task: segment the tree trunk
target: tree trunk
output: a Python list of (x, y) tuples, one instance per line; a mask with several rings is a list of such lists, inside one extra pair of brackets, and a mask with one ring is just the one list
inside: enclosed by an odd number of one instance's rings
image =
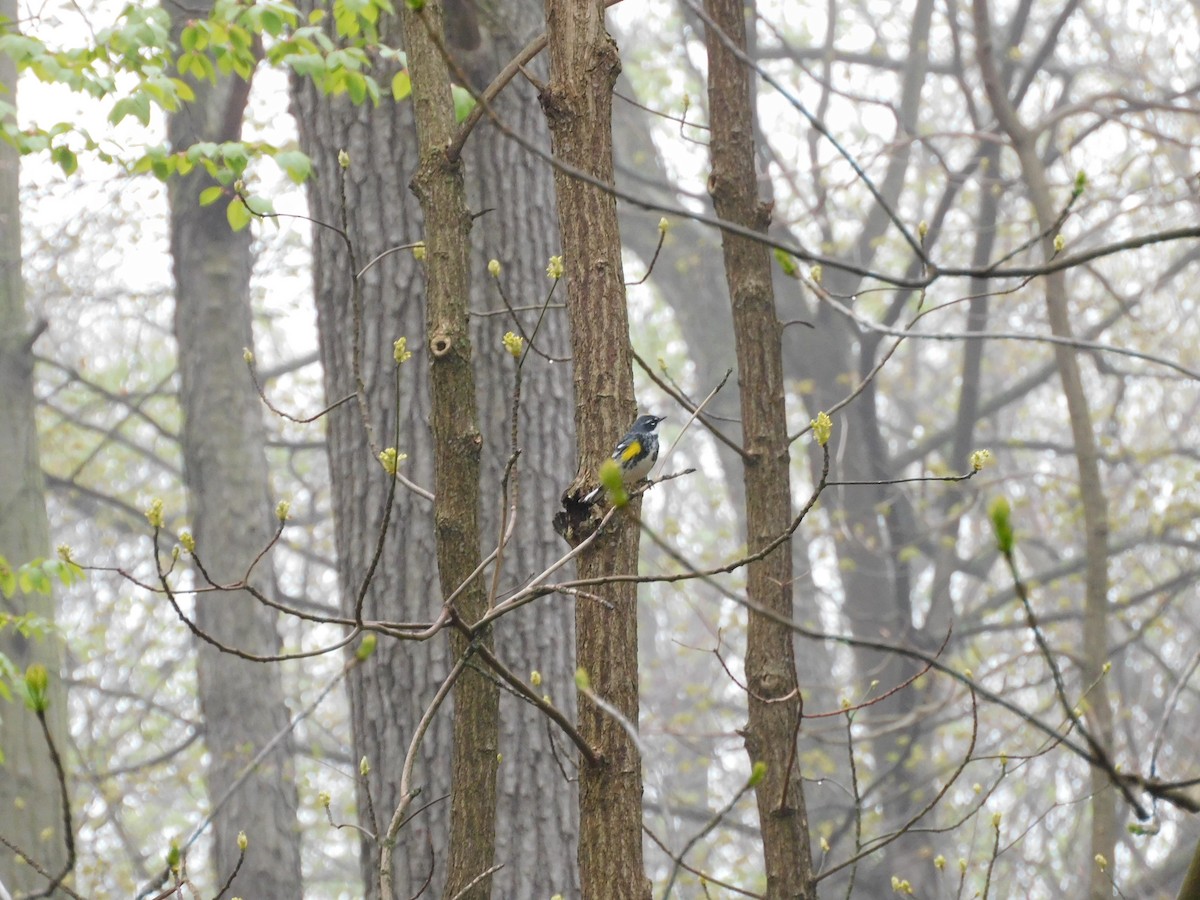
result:
[[(27, 323), (21, 268), (21, 237), (19, 207), (19, 165), (16, 150), (0, 140), (0, 424), (0, 553), (13, 569), (51, 552), (35, 418), (32, 341), (36, 335)], [(37, 717), (17, 703), (6, 703), (0, 718), (0, 746), (5, 760), (0, 768), (0, 833), (28, 852), (41, 867), (57, 876), (66, 860), (59, 785)], [(66, 693), (61, 680), (61, 652), (55, 635), (41, 639), (25, 638), (10, 626), (0, 629), (0, 655), (8, 658), (20, 674), (31, 664), (43, 664), (49, 675), (48, 725), (61, 753), (66, 748)], [(46, 887), (45, 880), (6, 849), (0, 852), (0, 883), (15, 894)], [(17, 593), (8, 599), (0, 595), (0, 612), (12, 615), (35, 615), (52, 622), (55, 608), (51, 596)], [(0, 52), (0, 96), (15, 104), (16, 70), (11, 57)], [(0, 0), (0, 22), (11, 23), (19, 20), (16, 0)]]
[[(738, 363), (743, 432), (747, 551), (758, 552), (787, 529), (791, 518), (789, 452), (782, 366), (782, 328), (775, 311), (771, 255), (766, 245), (725, 232), (722, 239)], [(766, 766), (756, 791), (767, 881), (766, 897), (776, 900), (816, 897), (802, 783), (796, 760), (802, 706), (790, 629), (752, 610), (749, 617), (745, 666), (750, 714), (743, 736), (752, 765)], [(771, 207), (756, 200), (753, 99), (748, 68), (725, 42), (745, 50), (745, 18), (742, 0), (706, 0), (708, 69), (711, 170), (708, 188), (720, 218), (766, 233)], [(751, 603), (789, 619), (792, 615), (792, 550), (786, 543), (747, 568), (747, 595)]]
[[(640, 504), (635, 500), (577, 560), (579, 578), (598, 580), (594, 590), (605, 602), (581, 598), (576, 604), (577, 662), (590, 680), (591, 690), (613, 707), (624, 723), (591, 701), (580, 700), (579, 731), (601, 758), (597, 764), (581, 763), (579, 866), (583, 897), (649, 897), (650, 885), (644, 874), (641, 829), (642, 778), (640, 753), (625, 727), (638, 727), (637, 586), (627, 582), (603, 584), (607, 576), (637, 572)], [(577, 435), (582, 467), (567, 496), (567, 514), (586, 486), (595, 486), (594, 474), (635, 415), (625, 288), (615, 198), (561, 170), (554, 172), (574, 365)], [(605, 29), (603, 0), (550, 0), (547, 6), (550, 83), (541, 95), (555, 157), (605, 184), (613, 182), (612, 91), (620, 66), (616, 47)]]
[[(455, 659), (471, 654), (474, 640), (491, 651), (494, 643), (490, 632), (475, 635), (468, 630), (488, 612), (489, 600), (480, 576), (470, 580), (480, 564), (479, 508), (481, 448), (468, 321), (469, 262), (471, 219), (467, 208), (462, 161), (448, 159), (446, 148), (454, 135), (454, 115), (448, 67), (438, 45), (444, 41), (442, 5), (435, 0), (416, 13), (406, 7), (404, 16), (420, 164), (412, 182), (425, 219), (426, 271), (426, 349), (429, 355), (434, 465), (434, 514), (439, 578), (446, 601), (457, 590), (451, 645)], [(498, 688), (491, 674), (467, 666), (454, 687), (450, 849), (445, 897), (484, 900), (491, 896), (495, 833), (498, 732)]]
[[(242, 359), (244, 349), (253, 347), (249, 283), (251, 271), (250, 231), (231, 233), (221, 202), (201, 209), (197, 195), (213, 182), (199, 171), (170, 184), (170, 238), (176, 294), (175, 333), (178, 344), (184, 468), (196, 554), (218, 584), (238, 582), (274, 532), (262, 406)], [(284, 741), (234, 793), (214, 820), (213, 863), (216, 883), (223, 883), (238, 863), (238, 832), (245, 832), (250, 843), (232, 891), (245, 896), (302, 896), (296, 786), (288, 744)], [(198, 642), (198, 685), (209, 757), (207, 777), (210, 802), (219, 803), (249, 762), (288, 722), (279, 665), (252, 662), (225, 653), (208, 643)], [(277, 615), (243, 591), (196, 594), (196, 622), (200, 629), (224, 645), (260, 655), (278, 653)], [(168, 131), (172, 146), (183, 149), (199, 141), (238, 141), (249, 84), (233, 76), (193, 85), (197, 100), (169, 118)], [(256, 567), (253, 582), (268, 594), (275, 593), (273, 565), (267, 556)], [(177, 34), (198, 9), (172, 6), (173, 24)]]
[[(481, 427), (485, 436), (482, 463), (484, 541), (494, 545), (500, 514), (500, 485), (509, 455), (514, 360), (501, 343), (505, 331), (531, 334), (537, 327), (536, 346), (555, 362), (530, 352), (522, 368), (516, 528), (505, 555), (501, 585), (513, 585), (556, 560), (564, 548), (549, 515), (576, 471), (567, 320), (564, 309), (539, 310), (551, 286), (545, 272), (549, 257), (561, 253), (551, 169), (515, 143), (505, 138), (484, 118), (464, 149), (471, 209), (490, 210), (473, 229), (472, 311), (493, 312), (504, 309), (486, 265), (490, 258), (501, 262), (501, 281), (515, 304), (535, 308), (516, 312), (520, 330), (509, 315), (474, 315), (471, 324)], [(497, 817), (497, 862), (506, 864), (493, 878), (493, 897), (577, 897), (580, 892), (577, 864), (578, 814), (574, 781), (564, 781), (551, 759), (570, 752), (539, 711), (505, 691), (501, 696), (501, 762)], [(570, 719), (575, 716), (573, 607), (570, 599), (552, 595), (495, 622), (497, 655), (518, 674), (541, 673), (544, 690)], [(521, 1), (508, 6), (503, 26), (491, 21), (480, 50), (466, 57), (477, 83), (487, 83), (545, 24), (540, 2)], [(518, 78), (492, 104), (505, 125), (540, 146), (547, 143), (546, 122), (538, 105), (536, 88)], [(546, 79), (544, 55), (525, 68)]]
[[(417, 353), (425, 330), (420, 268), (408, 253), (392, 253), (373, 265), (360, 281), (361, 321), (355, 319), (351, 276), (385, 249), (423, 237), (420, 211), (406, 184), (417, 166), (411, 102), (384, 99), (378, 109), (356, 108), (345, 98), (323, 96), (305, 81), (292, 86), (303, 150), (313, 158), (315, 177), (308, 194), (315, 219), (345, 227), (355, 252), (352, 259), (340, 238), (323, 228), (314, 229), (315, 288), (326, 391), (331, 400), (353, 394), (355, 330), (359, 330), (364, 392), (376, 446), (391, 444), (398, 409), (403, 473), (426, 489), (433, 486), (426, 360), (402, 368), (399, 401), (394, 391), (392, 342), (403, 334)], [(573, 896), (579, 891), (573, 856), (577, 832), (571, 785), (547, 774), (551, 739), (543, 715), (505, 694), (502, 698), (496, 862), (506, 864), (494, 877), (493, 896)], [(472, 211), (491, 210), (472, 231), (474, 276), (470, 289), (473, 311), (503, 308), (485, 268), (489, 256), (500, 260), (506, 290), (514, 297), (544, 297), (546, 259), (559, 251), (547, 170), (482, 122), (463, 152)], [(377, 817), (395, 807), (398, 768), (422, 708), (446, 673), (447, 645), (441, 641), (418, 647), (381, 642), (375, 655), (350, 675), (355, 757), (370, 759), (369, 796)], [(521, 417), (521, 507), (502, 583), (537, 572), (561, 554), (561, 542), (550, 527), (548, 511), (573, 473), (565, 366), (534, 362), (526, 366)], [(327, 423), (342, 608), (351, 613), (367, 566), (374, 553), (387, 486), (357, 408), (349, 403), (332, 412)], [(435, 553), (431, 503), (401, 489), (375, 577), (366, 592), (364, 614), (368, 618), (427, 621), (440, 608), (440, 587), (430, 563)], [(498, 315), (472, 317), (482, 448), (484, 540), (492, 541), (499, 507), (499, 480), (507, 460), (513, 361), (499, 341), (512, 322)], [(519, 671), (538, 670), (559, 708), (573, 710), (571, 605), (556, 596), (537, 602), (496, 623), (498, 654)], [(411, 897), (432, 872), (435, 892), (445, 883), (448, 808), (433, 804), (400, 833), (394, 896)], [(489, 80), (543, 25), (537, 3), (525, 0), (486, 25), (479, 51), (455, 54), (480, 83)], [(440, 798), (449, 788), (450, 719), (443, 711), (425, 737), (418, 770), (426, 798)], [(495, 102), (506, 123), (532, 140), (545, 143), (545, 124), (527, 86), (513, 83)], [(550, 310), (537, 342), (551, 356), (566, 355), (562, 312)], [(365, 839), (362, 857), (369, 897), (377, 897), (377, 848)], [(395, 71), (381, 63), (371, 73), (386, 86)], [(396, 20), (382, 22), (383, 39), (395, 45)], [(360, 787), (358, 809), (371, 831), (366, 794)], [(338, 151), (347, 150), (349, 169), (339, 169)], [(530, 328), (538, 313), (523, 312), (521, 320)]]

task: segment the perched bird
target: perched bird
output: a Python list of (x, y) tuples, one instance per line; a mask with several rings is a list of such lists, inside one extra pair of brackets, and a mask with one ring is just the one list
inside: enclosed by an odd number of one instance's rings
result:
[[(659, 452), (659, 440), (656, 430), (665, 417), (650, 415), (641, 415), (635, 420), (627, 434), (619, 441), (611, 456), (620, 471), (622, 484), (627, 488), (648, 475), (657, 460)], [(583, 498), (584, 503), (593, 503), (604, 495), (604, 486), (595, 489)]]

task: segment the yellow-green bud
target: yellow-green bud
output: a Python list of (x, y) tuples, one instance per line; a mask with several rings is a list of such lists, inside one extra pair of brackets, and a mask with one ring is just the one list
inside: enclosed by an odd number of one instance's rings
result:
[(239, 831), (237, 838), (237, 845), (239, 850), (243, 852), (248, 848), (248, 839), (246, 833), (243, 831)]
[(671, 224), (669, 220), (665, 217), (661, 217), (658, 226), (658, 231), (664, 235), (670, 230)]
[(992, 825), (994, 829), (999, 829), (1002, 819), (1002, 812), (994, 812), (992, 818)]
[(195, 539), (190, 531), (184, 531), (180, 533), (179, 539), (180, 543), (187, 552), (194, 555), (196, 546)]
[(586, 669), (581, 667), (576, 669), (575, 678), (575, 682), (578, 689), (582, 691), (590, 690), (590, 679)]
[(1108, 866), (1108, 862), (1105, 856), (1101, 854), (1095, 854), (1094, 860), (1101, 871), (1106, 871)]
[(825, 836), (821, 836), (819, 840), (819, 845), (822, 852), (827, 853), (829, 852), (831, 848), (829, 842)]
[(341, 148), (338, 153), (338, 164), (343, 169), (347, 169), (350, 164), (350, 157), (347, 151)]
[(524, 349), (524, 339), (510, 331), (503, 336), (502, 341), (505, 348), (514, 358), (520, 358)]
[(822, 279), (823, 269), (821, 265), (817, 264), (812, 266), (810, 269), (810, 279), (816, 284), (820, 284)]
[(426, 255), (426, 246), (424, 241), (419, 241), (413, 246), (412, 250), (414, 259), (421, 261), (425, 259)]
[(922, 220), (918, 225), (917, 229), (919, 238), (923, 241), (926, 237), (928, 233), (929, 227), (928, 223), (926, 221)]
[(325, 791), (319, 792), (317, 797), (319, 805), (324, 808), (328, 809), (331, 803), (331, 795)]
[(530, 675), (530, 683), (535, 687), (542, 685), (542, 674), (537, 670), (533, 670)]
[(70, 562), (72, 557), (72, 548), (66, 542), (58, 545), (56, 549), (58, 557), (64, 562)]
[(395, 341), (393, 347), (393, 353), (394, 359), (397, 364), (402, 364), (412, 357), (412, 352), (407, 350), (407, 340), (406, 336), (402, 336)]
[(374, 653), (377, 645), (377, 636), (373, 633), (365, 633), (355, 653), (356, 660), (365, 661)]
[(1011, 518), (1011, 508), (1006, 498), (998, 495), (989, 505), (988, 510), (1000, 553), (1007, 555), (1012, 553), (1015, 543), (1014, 533)]
[(748, 786), (756, 786), (761, 783), (767, 772), (767, 765), (760, 760), (753, 763), (751, 775), (748, 781)]
[(47, 695), (48, 683), (48, 671), (44, 665), (34, 663), (27, 667), (24, 678), (26, 706), (33, 712), (43, 712), (48, 708), (49, 702)]
[(562, 258), (561, 256), (551, 256), (546, 269), (547, 276), (555, 280), (561, 279), (564, 272)]
[(254, 363), (254, 355), (252, 351), (247, 347), (243, 347), (243, 359), (245, 363), (250, 364)]
[(1062, 252), (1065, 247), (1065, 237), (1061, 234), (1057, 234), (1054, 239), (1054, 249), (1056, 253)]
[(380, 451), (378, 457), (379, 461), (387, 473), (394, 476), (396, 473), (398, 464), (407, 458), (407, 454), (398, 453), (394, 447), (390, 447)]
[(621, 469), (617, 462), (610, 458), (606, 458), (601, 464), (598, 471), (599, 480), (609, 499), (617, 507), (622, 507), (628, 503), (629, 497), (625, 489)]
[(498, 278), (501, 272), (501, 265), (499, 261), (494, 258), (488, 261), (487, 269), (490, 275), (494, 278)]
[(290, 515), (290, 501), (285, 499), (278, 501), (275, 511), (276, 518), (281, 522), (287, 521)]
[(150, 525), (157, 529), (163, 527), (164, 520), (163, 515), (163, 500), (156, 498), (151, 501), (144, 513)]
[(934, 858), (933, 862), (935, 866), (939, 871), (944, 870), (946, 864), (946, 860), (944, 855), (939, 854)]
[(370, 773), (371, 769), (368, 758), (364, 755), (361, 759), (359, 765), (359, 770), (360, 776), (365, 777)]
[(978, 472), (991, 463), (992, 459), (992, 455), (988, 449), (980, 449), (973, 452), (970, 457), (970, 462), (972, 467), (972, 471)]
[(811, 424), (814, 436), (820, 446), (825, 447), (830, 439), (832, 430), (832, 421), (826, 412), (821, 411), (815, 419), (811, 420)]

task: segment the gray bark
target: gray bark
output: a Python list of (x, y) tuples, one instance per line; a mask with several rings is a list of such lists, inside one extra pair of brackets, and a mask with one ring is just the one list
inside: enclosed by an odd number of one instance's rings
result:
[[(378, 109), (353, 107), (345, 98), (324, 97), (307, 84), (296, 82), (292, 90), (303, 150), (313, 158), (316, 179), (309, 193), (311, 214), (319, 221), (345, 227), (355, 255), (328, 229), (314, 229), (315, 290), (326, 392), (331, 401), (354, 393), (354, 308), (351, 275), (384, 250), (421, 238), (421, 213), (407, 186), (417, 162), (410, 104), (385, 98)], [(399, 414), (399, 451), (408, 454), (401, 471), (415, 483), (432, 489), (427, 361), (418, 355), (402, 367), (399, 402), (394, 389), (392, 342), (403, 335), (414, 352), (423, 353), (422, 270), (409, 252), (380, 259), (361, 279), (360, 362), (371, 435), (353, 401), (334, 410), (327, 424), (342, 608), (351, 612), (378, 537), (388, 482), (370, 448), (391, 446)], [(569, 895), (576, 893), (574, 792), (554, 767), (545, 721), (520, 702), (502, 693), (496, 863), (506, 864), (494, 877), (493, 897)], [(471, 310), (503, 309), (484, 267), (491, 256), (501, 261), (506, 289), (518, 305), (538, 304), (550, 286), (544, 272), (547, 257), (558, 250), (548, 172), (484, 123), (466, 145), (466, 182), (472, 211), (493, 208), (473, 227)], [(445, 641), (439, 639), (421, 646), (380, 641), (377, 653), (350, 676), (355, 758), (368, 757), (370, 802), (380, 827), (396, 806), (399, 767), (416, 722), (447, 670)], [(550, 527), (550, 508), (574, 472), (568, 365), (532, 359), (525, 370), (521, 416), (521, 511), (501, 586), (539, 570), (564, 549)], [(365, 617), (407, 621), (431, 619), (439, 605), (430, 503), (401, 488), (376, 573), (365, 595)], [(472, 318), (483, 452), (481, 522), (485, 549), (493, 546), (500, 475), (507, 460), (513, 361), (498, 341), (514, 325), (503, 316)], [(574, 709), (572, 608), (563, 597), (540, 600), (497, 624), (497, 653), (521, 674), (536, 668), (559, 708)], [(431, 805), (400, 832), (394, 876), (395, 897), (411, 897), (433, 872), (433, 890), (440, 890), (447, 856), (448, 812), (444, 803)], [(481, 84), (537, 31), (537, 5), (527, 2), (501, 16), (482, 15), (480, 49), (459, 57)], [(423, 799), (433, 800), (447, 793), (450, 713), (443, 708), (425, 737), (417, 770)], [(496, 105), (509, 125), (544, 143), (544, 124), (527, 85), (514, 83)], [(552, 356), (565, 356), (565, 316), (552, 309), (536, 343)], [(376, 896), (378, 847), (365, 838), (361, 856), (368, 897)], [(393, 21), (383, 23), (383, 40), (399, 44)], [(373, 75), (389, 85), (393, 70), (379, 66)], [(360, 817), (368, 811), (367, 793), (359, 787)], [(343, 174), (336, 157), (346, 150), (351, 164)], [(529, 330), (537, 313), (520, 313)], [(558, 740), (560, 757), (570, 754)]]
[[(183, 417), (182, 448), (191, 525), (198, 557), (216, 584), (238, 583), (274, 531), (262, 406), (243, 361), (243, 348), (253, 348), (249, 284), (252, 262), (249, 231), (230, 232), (221, 202), (201, 209), (197, 195), (213, 182), (199, 172), (170, 184), (170, 238), (176, 294), (175, 320)], [(232, 795), (215, 817), (212, 865), (217, 885), (225, 882), (238, 863), (237, 833), (244, 831), (250, 843), (232, 891), (242, 896), (302, 896), (296, 789), (288, 741), (284, 741)], [(279, 665), (236, 658), (203, 641), (197, 641), (198, 688), (209, 758), (206, 773), (210, 802), (219, 803), (250, 760), (288, 723)], [(195, 620), (201, 630), (225, 646), (260, 655), (278, 653), (277, 615), (243, 591), (197, 593)], [(169, 118), (168, 131), (173, 146), (184, 147), (201, 140), (238, 140), (248, 85), (236, 78), (221, 78), (216, 85), (195, 84), (197, 100)], [(270, 557), (260, 561), (250, 582), (270, 595), (276, 590)], [(178, 29), (196, 10), (172, 7)]]
[[(34, 410), (31, 333), (25, 310), (21, 268), (21, 240), (18, 189), (19, 168), (16, 150), (0, 141), (0, 424), (0, 553), (13, 568), (51, 553)], [(5, 704), (0, 717), (0, 746), (5, 758), (0, 770), (0, 833), (28, 851), (43, 868), (57, 875), (66, 859), (58, 783), (37, 718), (18, 703)], [(0, 653), (8, 658), (21, 674), (30, 663), (44, 664), (50, 677), (49, 724), (61, 751), (66, 735), (66, 695), (60, 678), (61, 654), (57, 639), (28, 640), (10, 628), (0, 629)], [(6, 849), (0, 851), (0, 883), (14, 893), (45, 887), (45, 880)], [(30, 614), (53, 620), (54, 608), (52, 597), (19, 593), (8, 599), (0, 597), (0, 612), (16, 615)], [(0, 53), (0, 93), (14, 103), (17, 73), (10, 57)], [(17, 20), (16, 0), (0, 0), (0, 20)]]

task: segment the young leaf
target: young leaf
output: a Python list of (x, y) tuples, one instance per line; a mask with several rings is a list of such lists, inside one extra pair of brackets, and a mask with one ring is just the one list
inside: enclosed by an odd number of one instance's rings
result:
[(411, 83), (410, 76), (406, 68), (396, 73), (393, 78), (391, 87), (392, 91), (393, 99), (398, 102), (407, 98), (411, 92)]
[(248, 226), (252, 218), (251, 212), (240, 197), (235, 197), (228, 205), (226, 210), (227, 220), (231, 229), (235, 232), (239, 232)]

